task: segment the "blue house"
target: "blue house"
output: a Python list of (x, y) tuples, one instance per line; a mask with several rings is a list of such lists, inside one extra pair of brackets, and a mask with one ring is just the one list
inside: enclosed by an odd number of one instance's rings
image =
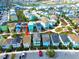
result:
[(47, 22), (45, 25), (45, 29), (53, 29), (54, 27), (54, 23), (50, 22)]
[(28, 25), (29, 32), (33, 32), (34, 28), (34, 24), (35, 25), (33, 22), (29, 22)]
[(67, 35), (63, 34), (60, 35), (60, 36), (62, 40), (63, 41), (65, 46), (69, 45), (70, 41)]
[(50, 45), (50, 41), (49, 36), (48, 34), (42, 34), (43, 43), (43, 47), (44, 46), (48, 47)]
[(34, 33), (33, 36), (33, 42), (34, 46), (40, 46), (40, 35), (38, 33)]
[(42, 27), (41, 23), (36, 23), (37, 32), (38, 31), (42, 31), (43, 25)]
[(52, 44), (56, 46), (58, 46), (61, 41), (60, 40), (59, 34), (55, 33), (54, 32), (51, 36)]
[(21, 30), (21, 23), (17, 23), (19, 24), (16, 24), (16, 32), (20, 32)]

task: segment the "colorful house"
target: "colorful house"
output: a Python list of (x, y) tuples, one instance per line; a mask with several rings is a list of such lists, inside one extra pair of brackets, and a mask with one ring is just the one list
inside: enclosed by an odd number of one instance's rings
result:
[(40, 37), (39, 33), (34, 33), (33, 36), (33, 42), (34, 46), (40, 46)]
[(38, 31), (42, 31), (43, 25), (42, 27), (41, 23), (36, 23), (37, 32)]
[(24, 36), (23, 39), (24, 48), (25, 47), (30, 47), (31, 41), (31, 36), (29, 34), (28, 36)]
[(61, 43), (59, 35), (60, 34), (54, 33), (52, 34), (51, 35), (52, 44), (56, 46), (59, 46), (60, 41)]
[(43, 43), (43, 47), (44, 46), (48, 47), (50, 45), (50, 41), (49, 36), (48, 34), (42, 34)]
[(29, 32), (33, 32), (34, 28), (34, 24), (35, 26), (34, 22), (29, 22), (28, 25)]
[(70, 41), (67, 35), (63, 34), (60, 34), (60, 36), (62, 40), (63, 41), (65, 46), (68, 46), (70, 42)]
[(21, 30), (21, 23), (17, 23), (19, 24), (16, 24), (16, 32), (20, 32)]

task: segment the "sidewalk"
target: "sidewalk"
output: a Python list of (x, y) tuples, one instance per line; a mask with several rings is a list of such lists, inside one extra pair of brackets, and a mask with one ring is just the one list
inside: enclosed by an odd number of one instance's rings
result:
[[(30, 53), (39, 52), (39, 50), (31, 50), (27, 51), (21, 51), (15, 52), (17, 51), (13, 52), (5, 53), (1, 53), (0, 56), (2, 55), (9, 54), (9, 55), (12, 54), (17, 54), (27, 52), (25, 53)], [(78, 52), (79, 52), (79, 50), (54, 50), (57, 52), (75, 52), (73, 53)], [(42, 52), (46, 52), (46, 50), (41, 50)]]

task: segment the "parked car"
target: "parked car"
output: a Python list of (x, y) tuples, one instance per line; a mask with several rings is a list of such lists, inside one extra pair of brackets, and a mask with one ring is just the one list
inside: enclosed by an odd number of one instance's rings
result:
[(41, 58), (43, 56), (43, 52), (41, 51), (39, 51), (38, 54)]
[(8, 59), (9, 55), (7, 54), (6, 54), (3, 59)]

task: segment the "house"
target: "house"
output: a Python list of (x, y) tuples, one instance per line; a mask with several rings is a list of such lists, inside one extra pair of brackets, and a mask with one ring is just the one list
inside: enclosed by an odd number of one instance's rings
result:
[(22, 27), (21, 29), (21, 23), (17, 23), (15, 28), (16, 32), (21, 32)]
[(36, 23), (36, 27), (38, 32), (42, 31), (43, 27), (41, 23)]
[(70, 42), (70, 41), (67, 35), (64, 34), (60, 34), (61, 39), (64, 43), (65, 46), (68, 46)]
[(34, 33), (33, 36), (33, 42), (34, 46), (40, 46), (40, 34), (38, 33)]
[(10, 20), (8, 21), (17, 21), (18, 19), (16, 14), (15, 9), (10, 9), (10, 13), (9, 11), (10, 16)]
[(24, 48), (25, 47), (29, 47), (31, 43), (31, 36), (29, 34), (28, 36), (24, 36), (23, 39)]
[(50, 41), (49, 34), (45, 34), (47, 33), (43, 34), (40, 35), (42, 35), (43, 45), (43, 46), (48, 47), (50, 45)]
[(52, 33), (51, 36), (52, 44), (56, 46), (59, 46), (60, 41), (61, 43), (60, 39), (59, 34), (55, 33)]
[(28, 28), (29, 32), (33, 32), (34, 28), (34, 24), (35, 26), (34, 22), (29, 22), (28, 24)]
[(79, 46), (79, 36), (78, 36), (74, 34), (68, 34), (68, 35), (72, 40), (74, 42), (71, 42), (75, 45), (73, 46)]

